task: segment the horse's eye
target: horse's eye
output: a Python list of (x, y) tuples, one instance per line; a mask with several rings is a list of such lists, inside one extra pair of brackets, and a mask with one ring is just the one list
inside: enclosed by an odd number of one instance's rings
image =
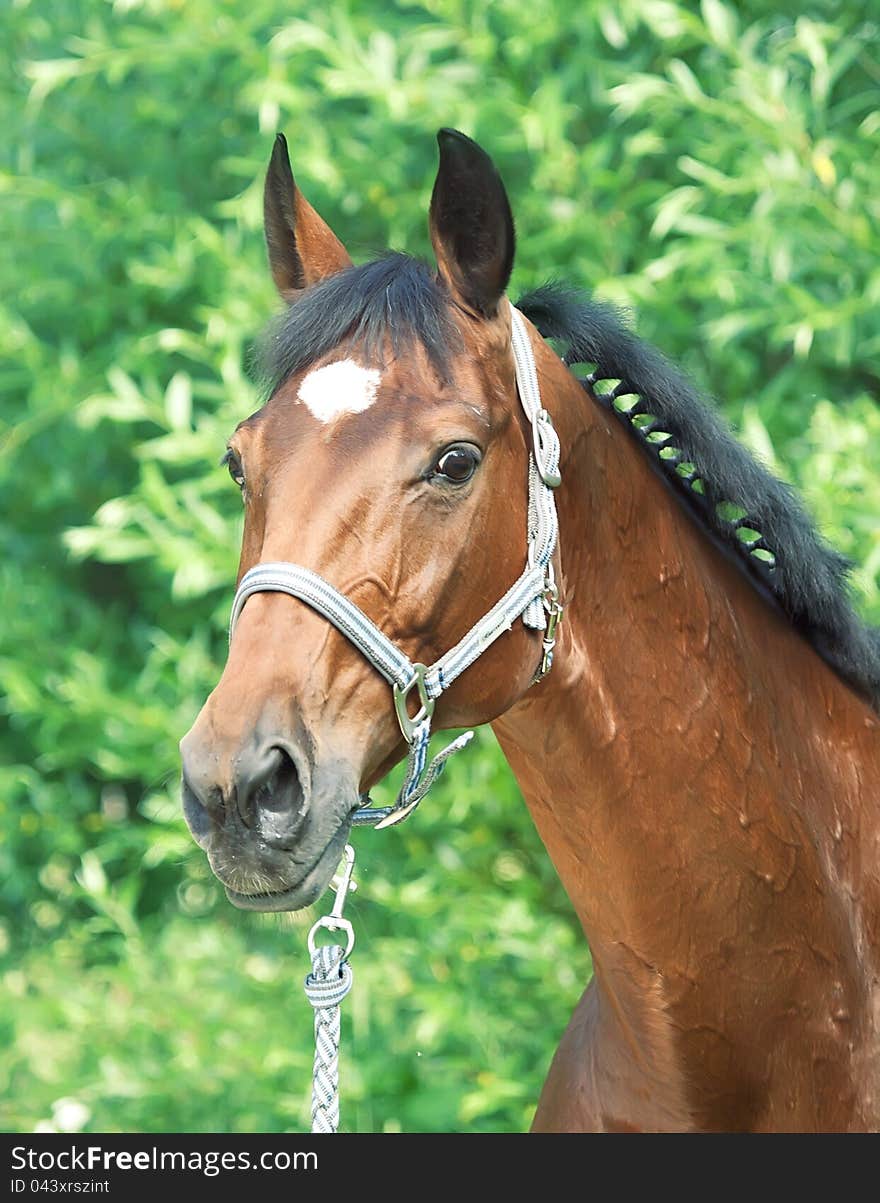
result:
[(242, 465), (239, 458), (232, 448), (228, 448), (221, 460), (221, 465), (226, 463), (230, 476), (241, 489), (244, 485), (244, 475)]
[(455, 484), (463, 484), (470, 480), (480, 462), (480, 453), (477, 448), (469, 444), (457, 444), (446, 449), (437, 460), (432, 470), (432, 477)]

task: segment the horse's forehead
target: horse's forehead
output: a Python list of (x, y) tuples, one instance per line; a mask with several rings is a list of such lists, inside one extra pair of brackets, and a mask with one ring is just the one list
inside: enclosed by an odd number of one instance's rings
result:
[(354, 348), (319, 361), (281, 387), (263, 410), (253, 416), (253, 426), (267, 450), (284, 451), (295, 443), (302, 448), (312, 431), (324, 446), (350, 444), (351, 440), (373, 439), (399, 429), (399, 419), (430, 435), (436, 425), (447, 426), (465, 413), (492, 431), (506, 424), (498, 399), (510, 390), (500, 384), (491, 370), (494, 365), (471, 355), (458, 355), (444, 378), (440, 378), (427, 356), (416, 351), (403, 355), (390, 355), (377, 364)]
[(392, 412), (404, 403), (410, 415), (417, 409), (429, 413), (440, 402), (484, 401), (485, 390), (473, 365), (464, 361), (457, 364), (453, 380), (441, 385), (429, 366), (411, 358), (392, 360), (383, 367), (367, 366), (350, 356), (313, 366), (292, 389), (293, 402), (300, 404), (322, 425), (336, 424), (338, 419), (361, 414), (375, 406), (377, 423), (383, 411), (382, 401), (393, 402)]

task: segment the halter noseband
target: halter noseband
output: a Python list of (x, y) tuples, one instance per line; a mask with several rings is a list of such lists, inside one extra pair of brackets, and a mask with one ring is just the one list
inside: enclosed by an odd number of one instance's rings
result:
[[(450, 650), (431, 666), (413, 662), (349, 599), (312, 570), (287, 562), (261, 562), (244, 574), (234, 598), (229, 627), (229, 642), (247, 598), (258, 591), (284, 592), (307, 603), (346, 636), (392, 687), (395, 710), (402, 733), (410, 747), (405, 778), (394, 804), (389, 807), (360, 806), (351, 817), (353, 825), (375, 824), (377, 829), (398, 823), (411, 814), (444, 769), (447, 759), (471, 740), (473, 731), (460, 735), (427, 764), (427, 752), (435, 701), (520, 615), (528, 628), (543, 630), (542, 661), (532, 683), (544, 678), (552, 664), (556, 630), (562, 612), (551, 564), (558, 537), (558, 523), (553, 491), (562, 482), (559, 473), (560, 444), (549, 414), (542, 407), (533, 351), (521, 315), (511, 304), (512, 342), (518, 395), (533, 432), (529, 458), (528, 553), (524, 572), (489, 612)], [(420, 707), (415, 716), (409, 716), (407, 702), (415, 689)]]

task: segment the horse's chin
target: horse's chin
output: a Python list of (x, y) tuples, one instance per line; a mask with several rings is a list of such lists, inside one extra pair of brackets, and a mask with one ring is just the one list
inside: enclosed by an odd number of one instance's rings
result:
[(281, 878), (275, 883), (267, 876), (261, 874), (254, 879), (259, 889), (245, 890), (234, 887), (244, 885), (244, 881), (236, 880), (234, 886), (224, 879), (223, 871), (214, 871), (224, 887), (228, 900), (239, 909), (262, 912), (288, 912), (301, 910), (313, 904), (327, 889), (343, 854), (350, 824), (346, 821), (305, 873), (300, 873), (296, 881), (291, 884)]

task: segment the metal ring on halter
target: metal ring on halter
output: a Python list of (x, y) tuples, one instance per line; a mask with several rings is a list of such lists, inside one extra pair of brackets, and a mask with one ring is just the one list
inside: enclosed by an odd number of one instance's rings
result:
[[(402, 733), (408, 744), (413, 743), (416, 726), (432, 716), (436, 702), (428, 696), (425, 678), (428, 668), (422, 662), (413, 663), (414, 675), (407, 685), (401, 689), (397, 684), (393, 685), (393, 697), (396, 714)], [(407, 697), (415, 686), (418, 690), (420, 709), (412, 719), (407, 712)]]

